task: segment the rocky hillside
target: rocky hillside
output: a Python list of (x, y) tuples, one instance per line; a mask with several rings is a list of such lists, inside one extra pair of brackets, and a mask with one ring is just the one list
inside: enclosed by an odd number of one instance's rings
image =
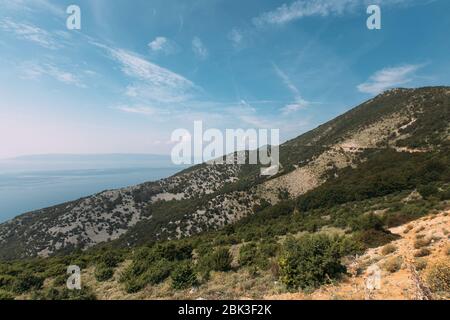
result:
[(169, 178), (132, 187), (104, 192), (68, 203), (26, 214), (0, 225), (0, 258), (9, 259), (36, 256), (47, 256), (60, 252), (69, 252), (75, 249), (84, 249), (103, 243), (112, 241), (113, 246), (125, 247), (146, 243), (150, 241), (188, 237), (204, 231), (218, 229), (259, 212), (263, 208), (275, 204), (284, 199), (294, 199), (344, 176), (348, 169), (357, 168), (376, 158), (377, 150), (386, 150), (402, 155), (415, 155), (445, 153), (450, 144), (450, 87), (435, 87), (416, 89), (397, 89), (385, 92), (331, 121), (282, 145), (280, 149), (281, 172), (272, 178), (259, 176), (259, 167), (248, 165), (213, 165), (205, 164), (193, 167)]

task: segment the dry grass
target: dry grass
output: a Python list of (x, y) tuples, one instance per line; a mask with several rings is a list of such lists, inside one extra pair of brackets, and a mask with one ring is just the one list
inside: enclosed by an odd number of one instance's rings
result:
[(432, 252), (428, 249), (426, 248), (422, 248), (418, 250), (414, 253), (414, 257), (422, 257), (429, 256), (431, 253)]
[(427, 267), (428, 263), (426, 259), (422, 258), (416, 258), (414, 262), (414, 267), (415, 267), (417, 271), (421, 271), (425, 269)]
[(426, 281), (431, 290), (440, 297), (450, 297), (450, 261), (446, 259), (447, 260), (441, 260), (434, 263), (427, 268), (426, 273)]
[(384, 246), (381, 251), (382, 255), (388, 255), (397, 251), (398, 248), (394, 245), (393, 244), (389, 244), (385, 246)]
[(413, 226), (411, 223), (409, 226), (408, 224), (405, 228), (403, 232), (405, 234), (409, 233), (413, 228)]
[[(416, 233), (419, 233), (425, 230), (425, 226), (423, 226), (419, 227), (416, 231)], [(423, 219), (426, 220), (426, 219), (427, 218)]]
[(403, 258), (399, 256), (397, 256), (386, 260), (383, 265), (383, 268), (387, 271), (391, 273), (394, 273), (400, 270), (402, 266), (403, 262)]
[(431, 242), (431, 239), (427, 239), (423, 238), (421, 239), (417, 239), (414, 244), (414, 248), (416, 249), (420, 249), (429, 246)]

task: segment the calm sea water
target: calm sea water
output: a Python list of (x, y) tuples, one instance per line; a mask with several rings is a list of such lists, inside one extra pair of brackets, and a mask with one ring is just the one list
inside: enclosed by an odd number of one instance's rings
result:
[(64, 161), (58, 160), (30, 160), (0, 161), (0, 223), (23, 213), (73, 200), (109, 189), (119, 188), (156, 180), (170, 176), (184, 168), (172, 166), (167, 159), (158, 159), (158, 161), (151, 161), (140, 159), (115, 159), (105, 159), (93, 162), (88, 159)]

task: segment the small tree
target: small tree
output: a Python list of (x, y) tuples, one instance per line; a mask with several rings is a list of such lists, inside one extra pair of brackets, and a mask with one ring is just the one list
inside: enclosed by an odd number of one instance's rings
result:
[(96, 266), (95, 275), (97, 281), (103, 282), (108, 280), (112, 278), (114, 273), (114, 272), (113, 268), (112, 268), (107, 265), (103, 263)]
[(279, 261), (281, 280), (288, 288), (312, 288), (317, 287), (331, 279), (335, 278), (346, 271), (346, 267), (341, 264), (341, 253), (340, 242), (333, 238), (323, 235), (308, 235), (296, 240), (292, 238), (287, 240), (284, 245)]
[(173, 271), (171, 275), (172, 281), (172, 287), (175, 289), (179, 290), (188, 288), (196, 285), (197, 283), (197, 277), (195, 273), (189, 263), (185, 262), (177, 265)]
[(211, 269), (215, 271), (228, 271), (231, 269), (232, 257), (229, 252), (228, 248), (219, 248), (210, 256)]
[(201, 273), (205, 275), (206, 279), (210, 271), (229, 271), (231, 268), (232, 257), (229, 252), (228, 248), (221, 247), (217, 249), (211, 253), (207, 253), (200, 258), (198, 266)]

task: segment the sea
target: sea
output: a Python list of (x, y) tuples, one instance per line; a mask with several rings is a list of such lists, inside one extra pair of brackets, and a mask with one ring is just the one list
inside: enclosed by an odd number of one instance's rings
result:
[(173, 165), (169, 156), (149, 155), (131, 155), (116, 154), (112, 155), (51, 155), (29, 156), (4, 160), (0, 160), (0, 224), (20, 214), (74, 200), (97, 193), (102, 191), (130, 186), (150, 181), (154, 181), (171, 176), (187, 167)]

